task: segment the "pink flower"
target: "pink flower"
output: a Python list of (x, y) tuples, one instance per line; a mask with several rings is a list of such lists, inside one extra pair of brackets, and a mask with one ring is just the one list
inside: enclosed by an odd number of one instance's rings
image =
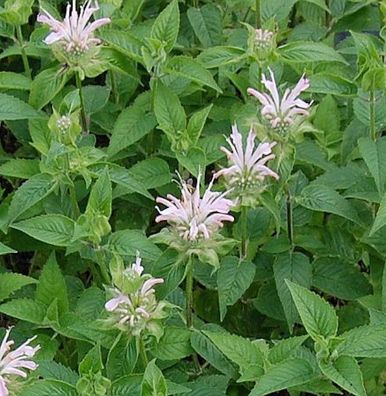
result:
[(9, 382), (9, 376), (18, 376), (23, 378), (27, 378), (27, 373), (22, 369), (34, 370), (37, 368), (37, 364), (31, 360), (30, 360), (40, 348), (40, 346), (32, 347), (28, 344), (36, 338), (36, 336), (29, 339), (24, 343), (13, 351), (10, 350), (15, 341), (7, 341), (11, 330), (11, 328), (7, 329), (0, 347), (0, 396), (8, 396), (9, 392), (6, 384)]
[(87, 0), (85, 4), (80, 7), (79, 15), (76, 8), (76, 0), (72, 0), (72, 10), (70, 4), (67, 5), (66, 14), (64, 20), (62, 21), (57, 20), (46, 11), (44, 9), (37, 17), (38, 22), (46, 24), (50, 27), (51, 32), (44, 41), (49, 45), (58, 42), (63, 43), (67, 52), (79, 55), (88, 50), (90, 46), (99, 44), (101, 40), (94, 38), (93, 33), (96, 29), (111, 22), (110, 18), (104, 18), (98, 19), (91, 23), (89, 21), (93, 13), (100, 9), (96, 0), (93, 5), (91, 4), (92, 0)]
[(227, 141), (231, 148), (231, 151), (224, 147), (220, 149), (227, 155), (230, 166), (219, 171), (215, 174), (215, 179), (223, 175), (232, 187), (236, 186), (242, 189), (250, 188), (259, 184), (268, 176), (278, 179), (279, 175), (265, 165), (270, 160), (276, 158), (272, 151), (272, 147), (276, 146), (276, 142), (268, 143), (267, 142), (261, 143), (255, 148), (255, 134), (251, 129), (248, 135), (245, 150), (243, 147), (242, 136), (237, 129), (237, 125), (233, 125), (231, 134)]
[(209, 239), (213, 233), (223, 226), (223, 221), (228, 221), (232, 222), (235, 219), (228, 213), (234, 205), (233, 201), (225, 198), (226, 193), (215, 192), (211, 191), (213, 180), (210, 183), (202, 198), (200, 196), (200, 174), (195, 188), (187, 184), (185, 181), (181, 180), (181, 200), (171, 195), (167, 195), (167, 199), (159, 197), (155, 201), (166, 206), (166, 208), (162, 210), (156, 207), (160, 215), (156, 217), (156, 222), (167, 221), (177, 232), (180, 237), (184, 240), (194, 241), (200, 238)]
[(144, 268), (141, 264), (142, 259), (140, 258), (139, 253), (140, 252), (137, 252), (136, 261), (129, 267), (124, 270), (124, 275), (129, 276), (127, 277), (134, 278), (139, 277), (142, 275)]
[(261, 114), (270, 121), (272, 127), (284, 130), (293, 123), (295, 117), (299, 115), (308, 117), (309, 113), (307, 110), (311, 105), (311, 103), (307, 103), (297, 97), (309, 87), (309, 80), (308, 80), (302, 76), (297, 84), (292, 90), (286, 89), (286, 90), (282, 98), (280, 98), (273, 72), (269, 69), (271, 80), (266, 79), (265, 75), (263, 75), (262, 82), (270, 94), (266, 93), (262, 93), (252, 88), (248, 88), (247, 92), (258, 99), (262, 105)]

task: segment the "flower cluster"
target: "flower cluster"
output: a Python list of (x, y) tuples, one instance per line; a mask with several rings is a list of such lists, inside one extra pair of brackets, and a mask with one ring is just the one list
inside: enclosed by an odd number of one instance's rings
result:
[(310, 114), (307, 110), (311, 105), (311, 103), (307, 103), (299, 98), (300, 94), (309, 87), (309, 82), (303, 75), (292, 90), (286, 89), (281, 99), (273, 73), (270, 69), (271, 80), (267, 79), (263, 74), (262, 82), (269, 93), (262, 93), (252, 88), (248, 88), (248, 93), (258, 99), (262, 106), (261, 115), (269, 121), (272, 128), (276, 130), (282, 135), (287, 133), (290, 125), (293, 124), (298, 116), (307, 116)]
[(112, 314), (111, 319), (118, 328), (123, 331), (127, 331), (134, 336), (139, 336), (145, 330), (149, 333), (154, 335), (158, 338), (162, 332), (162, 328), (158, 322), (167, 316), (165, 309), (167, 305), (164, 301), (158, 302), (154, 294), (155, 292), (154, 286), (163, 283), (163, 278), (153, 278), (148, 275), (143, 273), (144, 268), (141, 264), (141, 259), (137, 256), (136, 262), (126, 269), (116, 268), (113, 275), (115, 287), (108, 290), (113, 297), (105, 303), (105, 309)]
[(156, 222), (167, 221), (180, 238), (186, 241), (196, 241), (202, 239), (210, 239), (213, 234), (223, 226), (223, 222), (228, 221), (232, 222), (235, 219), (228, 213), (234, 205), (233, 201), (225, 198), (228, 193), (215, 192), (211, 190), (213, 185), (213, 179), (210, 183), (203, 196), (200, 195), (200, 182), (201, 179), (200, 174), (197, 180), (196, 187), (194, 188), (181, 179), (181, 200), (170, 194), (166, 198), (158, 197), (155, 202), (163, 204), (166, 208), (162, 210), (158, 207), (159, 216), (156, 217)]
[(272, 152), (272, 148), (276, 145), (276, 142), (269, 143), (264, 142), (255, 147), (256, 134), (251, 129), (248, 135), (245, 150), (243, 146), (242, 136), (238, 130), (237, 125), (233, 125), (231, 134), (227, 141), (232, 151), (222, 146), (221, 149), (227, 156), (229, 163), (229, 167), (222, 169), (215, 174), (215, 179), (223, 175), (229, 188), (233, 189), (237, 197), (244, 197), (251, 195), (256, 198), (260, 192), (264, 189), (264, 181), (267, 176), (275, 179), (279, 178), (278, 174), (266, 166), (267, 162), (275, 158), (275, 156)]
[(82, 55), (100, 43), (99, 39), (94, 37), (94, 33), (96, 29), (111, 22), (110, 18), (104, 18), (98, 19), (91, 23), (89, 21), (91, 17), (99, 8), (97, 1), (92, 3), (93, 0), (87, 0), (85, 4), (81, 6), (78, 14), (76, 4), (76, 0), (72, 0), (72, 6), (68, 3), (64, 20), (60, 21), (54, 18), (48, 11), (44, 10), (38, 15), (37, 21), (50, 27), (51, 32), (44, 40), (46, 44), (50, 45), (58, 43), (67, 54), (76, 58)]
[(274, 33), (268, 30), (262, 29), (255, 29), (255, 43), (258, 48), (264, 49), (268, 49), (272, 46), (272, 42), (274, 37)]
[(9, 389), (10, 377), (15, 376), (26, 378), (28, 374), (22, 369), (33, 370), (37, 369), (37, 364), (31, 360), (40, 348), (40, 346), (33, 347), (29, 345), (37, 336), (31, 338), (14, 350), (10, 351), (15, 341), (8, 340), (11, 328), (8, 328), (0, 346), (0, 396), (9, 396)]

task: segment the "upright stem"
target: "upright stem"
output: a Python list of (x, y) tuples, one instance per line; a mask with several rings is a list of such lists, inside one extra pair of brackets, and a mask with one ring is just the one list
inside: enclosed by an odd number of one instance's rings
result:
[(255, 0), (256, 16), (256, 28), (260, 28), (261, 26), (261, 15), (260, 0)]
[(17, 39), (19, 42), (24, 69), (26, 74), (28, 78), (31, 78), (31, 70), (29, 64), (28, 58), (25, 49), (25, 45), (20, 25), (19, 25), (17, 26), (16, 27), (16, 31)]
[(293, 222), (293, 213), (292, 198), (289, 190), (287, 186), (287, 199), (286, 203), (287, 215), (287, 231), (289, 240), (292, 248), (293, 248), (294, 241)]
[(81, 110), (81, 117), (83, 130), (87, 133), (89, 132), (88, 129), (87, 117), (86, 116), (84, 102), (84, 98), (83, 93), (81, 80), (79, 74), (80, 73), (76, 73), (76, 85), (79, 91), (80, 100)]
[(193, 261), (191, 256), (190, 256), (187, 264), (186, 281), (186, 324), (188, 328), (194, 327), (193, 326)]
[(143, 338), (141, 335), (139, 338), (139, 351), (140, 355), (143, 365), (143, 366), (145, 370), (148, 364), (148, 359), (144, 343)]
[(376, 136), (375, 113), (375, 91), (373, 85), (370, 91), (370, 138), (375, 141), (376, 141), (377, 136)]
[(249, 240), (248, 237), (248, 228), (247, 217), (248, 209), (246, 206), (242, 206), (241, 209), (240, 221), (241, 223), (241, 255), (244, 259), (247, 255), (248, 245)]
[(78, 205), (75, 187), (72, 185), (73, 186), (69, 186), (69, 190), (72, 207), (73, 216), (76, 221), (80, 215), (80, 210)]

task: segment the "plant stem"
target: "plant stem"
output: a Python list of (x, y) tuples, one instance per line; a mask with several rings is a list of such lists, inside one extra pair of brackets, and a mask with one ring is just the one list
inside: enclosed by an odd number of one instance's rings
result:
[(148, 364), (148, 359), (144, 343), (143, 338), (141, 335), (139, 338), (139, 351), (144, 368), (145, 370)]
[(21, 26), (19, 25), (17, 26), (16, 27), (16, 31), (17, 39), (19, 42), (24, 69), (26, 74), (28, 78), (31, 78), (31, 70), (29, 64), (28, 58), (25, 49), (25, 45), (22, 33)]
[(193, 261), (191, 256), (189, 256), (189, 259), (187, 264), (186, 281), (186, 324), (188, 328), (192, 328), (193, 326)]
[(83, 94), (82, 85), (79, 73), (76, 73), (76, 85), (79, 91), (80, 100), (81, 110), (81, 117), (83, 130), (88, 134), (88, 124), (86, 115), (85, 110), (84, 102), (84, 98)]
[(289, 240), (292, 248), (294, 247), (294, 241), (293, 222), (293, 215), (292, 198), (289, 190), (287, 186), (287, 199), (286, 203), (287, 215), (287, 231)]
[(73, 215), (73, 217), (76, 221), (80, 215), (80, 210), (78, 205), (76, 193), (75, 186), (71, 185), (73, 186), (69, 186), (69, 190), (72, 207)]
[(255, 0), (256, 16), (256, 27), (259, 28), (261, 27), (261, 15), (260, 0)]
[(373, 87), (372, 87), (370, 91), (370, 138), (375, 141), (376, 141), (377, 136), (376, 135), (375, 114), (375, 91)]
[(247, 217), (248, 209), (246, 206), (242, 206), (241, 209), (240, 221), (241, 227), (241, 250), (240, 252), (242, 257), (244, 258), (247, 256), (248, 244), (249, 241), (248, 236), (248, 228)]

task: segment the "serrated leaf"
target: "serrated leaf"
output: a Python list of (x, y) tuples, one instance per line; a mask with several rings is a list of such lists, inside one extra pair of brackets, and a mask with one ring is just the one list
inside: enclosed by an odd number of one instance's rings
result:
[(290, 357), (294, 354), (296, 354), (300, 347), (308, 337), (306, 334), (305, 336), (301, 336), (293, 337), (281, 340), (274, 344), (274, 345), (269, 351), (268, 359), (271, 363), (276, 364), (285, 360)]
[(108, 87), (95, 85), (90, 85), (82, 87), (82, 92), (84, 104), (84, 109), (87, 114), (92, 114), (97, 112), (101, 110), (106, 104), (109, 98), (110, 94), (110, 90)]
[(64, 71), (59, 70), (56, 66), (52, 68), (46, 69), (39, 73), (34, 79), (31, 86), (31, 90), (29, 100), (29, 104), (35, 108), (40, 109), (50, 102), (63, 88), (72, 75), (71, 69), (67, 69)]
[(358, 224), (362, 224), (354, 207), (350, 203), (349, 201), (344, 198), (337, 192), (331, 188), (325, 185), (313, 183), (304, 188), (301, 195), (298, 199), (298, 203), (307, 208), (315, 211), (332, 213), (341, 216)]
[(184, 358), (192, 353), (192, 349), (190, 343), (191, 331), (185, 328), (173, 327), (165, 327), (165, 332), (155, 347), (152, 351), (153, 355), (159, 359), (164, 360), (179, 360)]
[(8, 272), (0, 274), (0, 301), (6, 299), (12, 295), (16, 291), (27, 285), (37, 283), (39, 282), (36, 279), (17, 273)]
[(222, 18), (220, 10), (216, 6), (212, 4), (207, 4), (202, 7), (198, 9), (196, 8), (189, 8), (187, 12), (187, 16), (192, 27), (197, 37), (202, 45), (207, 48), (212, 47), (221, 43), (222, 37)]
[(219, 46), (217, 47), (211, 47), (201, 52), (197, 58), (197, 59), (205, 68), (209, 69), (227, 65), (240, 62), (240, 61), (245, 55), (245, 50), (241, 48), (236, 47), (224, 46)]
[(386, 357), (386, 326), (378, 325), (368, 325), (355, 328), (344, 333), (340, 336), (343, 340), (337, 347), (336, 349), (339, 355), (343, 355), (356, 357), (382, 358)]
[(74, 386), (65, 382), (56, 380), (40, 380), (32, 384), (30, 384), (26, 387), (20, 392), (20, 396), (77, 396), (77, 392)]
[(65, 280), (56, 259), (55, 253), (53, 252), (45, 264), (39, 278), (39, 283), (37, 287), (35, 296), (36, 300), (48, 306), (57, 298), (59, 313), (68, 312), (69, 306), (67, 288)]
[(157, 188), (169, 183), (171, 180), (171, 174), (170, 170), (169, 165), (166, 161), (160, 158), (149, 158), (139, 162), (129, 169), (130, 174), (138, 180), (141, 180), (145, 187), (145, 188), (150, 189)]
[(141, 396), (154, 396), (155, 393), (158, 396), (167, 396), (168, 392), (167, 391), (167, 386), (166, 381), (163, 375), (161, 370), (157, 367), (155, 363), (155, 359), (148, 364), (145, 370), (142, 383), (141, 390)]
[(40, 362), (37, 370), (37, 374), (44, 379), (49, 380), (55, 380), (65, 382), (75, 386), (77, 381), (79, 377), (77, 373), (68, 367), (56, 362), (52, 361), (44, 361)]
[(275, 281), (278, 294), (287, 320), (288, 326), (291, 333), (295, 323), (298, 318), (297, 310), (294, 303), (291, 298), (291, 294), (284, 280), (289, 280), (307, 288), (311, 287), (312, 271), (312, 267), (307, 256), (298, 252), (290, 252), (288, 253), (284, 253), (278, 256), (273, 266)]
[(225, 356), (239, 366), (240, 374), (243, 375), (246, 373), (251, 377), (257, 378), (264, 373), (264, 357), (258, 345), (245, 338), (235, 335), (227, 333), (221, 333), (209, 331), (202, 331), (216, 346)]
[(226, 314), (227, 306), (231, 306), (237, 302), (237, 301), (249, 287), (253, 282), (256, 269), (255, 265), (248, 261), (241, 260), (237, 257), (229, 256), (224, 258), (221, 262), (219, 270), (217, 272), (217, 282), (219, 299), (220, 313), (220, 320), (222, 321)]
[(286, 18), (289, 14), (293, 6), (298, 0), (274, 0), (276, 1), (268, 0), (262, 0), (260, 6), (260, 10), (263, 22), (270, 20), (271, 18), (275, 18), (276, 21), (280, 21)]
[(142, 58), (141, 49), (143, 45), (143, 42), (128, 31), (117, 30), (111, 29), (108, 29), (98, 32), (98, 36), (106, 43), (115, 49), (137, 62), (141, 62)]
[(372, 227), (369, 234), (370, 237), (374, 235), (377, 231), (386, 225), (386, 194), (384, 194), (381, 201)]
[(45, 174), (36, 174), (21, 185), (15, 192), (9, 208), (9, 221), (12, 222), (34, 205), (50, 194), (56, 188), (56, 181), (51, 175)]
[(211, 104), (203, 109), (194, 113), (189, 120), (187, 127), (187, 130), (189, 138), (193, 145), (196, 145), (204, 127), (208, 116), (213, 106), (213, 104)]
[(125, 109), (120, 113), (114, 125), (108, 149), (108, 153), (110, 157), (116, 154), (120, 151), (130, 146), (140, 140), (152, 130), (156, 125), (156, 119), (154, 114), (146, 111), (146, 106), (143, 105), (142, 101), (138, 101)]
[(358, 364), (354, 358), (347, 356), (341, 356), (332, 363), (320, 364), (320, 367), (324, 375), (325, 375), (331, 380), (338, 385), (353, 395), (358, 396), (365, 396), (367, 395), (366, 391), (364, 387), (362, 375), (360, 368)]
[(180, 21), (180, 17), (178, 4), (178, 0), (173, 0), (157, 17), (152, 27), (151, 32), (151, 37), (159, 40), (165, 43), (165, 51), (170, 52), (174, 46), (177, 40), (179, 29)]
[(332, 74), (325, 72), (321, 72), (308, 77), (310, 82), (310, 86), (307, 90), (307, 92), (311, 92), (325, 94), (330, 94), (340, 96), (355, 96), (357, 93), (357, 87), (354, 83), (349, 80), (337, 75)]
[(331, 305), (316, 294), (307, 289), (292, 282), (286, 281), (303, 324), (308, 334), (316, 341), (322, 337), (326, 339), (332, 337), (336, 336), (338, 327), (338, 319), (335, 311)]
[(98, 213), (103, 215), (108, 218), (111, 216), (112, 208), (112, 188), (108, 170), (107, 167), (105, 170), (99, 177), (93, 186), (91, 190), (87, 206), (86, 211), (90, 211), (93, 213)]
[(6, 71), (2, 71), (1, 73), (0, 71), (0, 88), (3, 89), (27, 90), (29, 90), (31, 85), (31, 80), (25, 76), (19, 73), (10, 72)]
[(45, 316), (47, 307), (43, 304), (39, 302), (35, 301), (31, 299), (24, 298), (22, 299), (14, 299), (10, 301), (0, 305), (0, 312), (11, 317), (21, 320), (37, 324), (42, 324)]
[(194, 59), (187, 56), (174, 56), (167, 64), (167, 70), (170, 74), (182, 77), (195, 82), (200, 85), (207, 86), (215, 90), (220, 93), (222, 93), (222, 91), (213, 78), (211, 73), (202, 66), (199, 62)]
[(39, 173), (39, 161), (34, 159), (28, 159), (14, 158), (16, 159), (11, 159), (0, 166), (0, 175), (11, 177), (26, 179), (30, 178), (35, 174)]
[(305, 360), (297, 358), (288, 359), (277, 364), (269, 368), (258, 380), (255, 386), (249, 396), (263, 396), (291, 387), (303, 384), (311, 380), (315, 375), (312, 366)]
[(33, 119), (42, 117), (37, 111), (28, 104), (17, 98), (8, 94), (0, 93), (0, 121), (7, 120), (7, 121), (16, 120)]
[(48, 215), (43, 215), (25, 220), (14, 224), (11, 227), (21, 231), (34, 238), (43, 242), (56, 246), (61, 246), (65, 247), (70, 245), (73, 237), (75, 224), (73, 220), (65, 216), (61, 215), (50, 214)]
[(124, 333), (120, 334), (111, 347), (108, 354), (106, 365), (106, 370), (109, 378), (113, 380), (117, 379), (132, 372), (137, 362), (139, 352), (137, 349), (137, 343), (135, 337), (126, 337)]

